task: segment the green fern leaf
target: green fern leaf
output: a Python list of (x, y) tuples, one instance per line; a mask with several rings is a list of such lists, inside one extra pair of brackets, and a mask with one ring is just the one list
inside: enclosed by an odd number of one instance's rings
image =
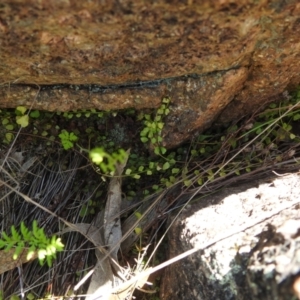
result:
[(27, 260), (30, 260), (33, 256), (36, 250), (36, 247), (35, 246), (31, 246), (28, 251), (27, 258), (26, 256)]
[(11, 227), (12, 238), (15, 242), (19, 242), (21, 239), (21, 237), (15, 228), (13, 224)]
[(20, 242), (16, 248), (16, 249), (13, 255), (13, 259), (16, 260), (19, 256), (23, 250), (25, 246), (24, 243), (25, 242)]
[(24, 240), (28, 242), (32, 239), (32, 235), (28, 228), (25, 226), (24, 222), (21, 222), (21, 233), (23, 237)]
[(13, 242), (9, 242), (4, 250), (6, 252), (7, 252), (15, 246), (15, 243)]
[(8, 243), (2, 240), (0, 240), (0, 249), (6, 247), (7, 244)]
[(7, 242), (8, 242), (12, 239), (4, 232), (2, 232), (2, 238)]
[(38, 229), (37, 222), (35, 219), (32, 224), (32, 229), (34, 236), (36, 234)]
[(46, 258), (48, 267), (51, 267), (52, 265), (52, 257), (51, 256), (47, 256)]

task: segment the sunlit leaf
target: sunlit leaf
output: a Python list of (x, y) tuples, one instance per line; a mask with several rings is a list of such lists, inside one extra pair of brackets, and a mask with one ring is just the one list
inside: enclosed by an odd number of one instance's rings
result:
[(16, 114), (19, 115), (24, 115), (27, 109), (26, 107), (22, 106), (18, 106), (16, 109)]
[(127, 170), (126, 168), (125, 175), (130, 175), (132, 172), (132, 170), (128, 168)]
[(29, 117), (28, 115), (25, 115), (21, 116), (16, 116), (16, 123), (22, 127), (23, 127), (23, 128), (28, 126), (29, 122)]
[(180, 169), (178, 168), (172, 168), (172, 174), (176, 174), (180, 172)]
[(89, 156), (93, 163), (98, 164), (102, 163), (104, 158), (104, 152), (103, 148), (95, 148), (93, 149), (89, 152)]
[(160, 150), (161, 154), (165, 154), (167, 151), (168, 150), (164, 147), (160, 147)]
[(11, 142), (13, 140), (14, 136), (12, 133), (6, 133), (5, 135), (5, 139), (9, 142)]
[(141, 219), (142, 215), (140, 212), (136, 211), (135, 213), (134, 211), (134, 215), (138, 218), (136, 219)]
[(192, 183), (191, 180), (184, 180), (184, 185), (187, 187), (191, 186)]
[(141, 141), (144, 143), (148, 142), (148, 138), (146, 137), (141, 137)]
[(169, 162), (165, 162), (163, 166), (163, 170), (166, 170), (170, 168), (170, 163)]
[(142, 233), (142, 229), (140, 227), (136, 227), (134, 230), (136, 234), (137, 235), (141, 235)]
[(9, 120), (6, 118), (5, 117), (2, 121), (2, 125), (5, 125), (9, 123)]

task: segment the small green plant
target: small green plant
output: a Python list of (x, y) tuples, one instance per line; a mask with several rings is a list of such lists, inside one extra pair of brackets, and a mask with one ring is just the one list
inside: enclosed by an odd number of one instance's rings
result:
[(70, 149), (74, 147), (74, 141), (75, 143), (78, 139), (78, 137), (74, 134), (76, 133), (65, 131), (67, 130), (62, 130), (60, 134), (59, 135), (60, 139), (64, 149), (66, 150)]
[(115, 170), (116, 163), (122, 163), (126, 159), (127, 155), (126, 151), (124, 149), (120, 149), (116, 151), (111, 154), (107, 153), (102, 147), (98, 147), (93, 149), (89, 152), (89, 156), (93, 163), (94, 163), (100, 167), (104, 174), (111, 172), (114, 172)]
[(79, 217), (84, 217), (90, 215), (94, 215), (96, 212), (97, 207), (99, 206), (97, 201), (90, 199), (87, 203), (82, 205), (79, 215), (81, 216)]
[(64, 246), (62, 243), (60, 238), (56, 238), (55, 235), (49, 238), (45, 235), (43, 228), (39, 228), (36, 220), (34, 220), (32, 224), (32, 232), (27, 228), (23, 222), (21, 222), (20, 233), (19, 233), (14, 226), (11, 226), (11, 237), (4, 232), (2, 232), (2, 237), (0, 240), (0, 248), (3, 248), (6, 252), (15, 247), (15, 252), (12, 259), (17, 259), (18, 257), (25, 248), (28, 248), (27, 260), (31, 259), (36, 251), (37, 252), (39, 261), (42, 266), (46, 260), (49, 267), (52, 265), (52, 260), (56, 258), (56, 252), (62, 251)]
[(162, 138), (162, 131), (164, 126), (163, 117), (168, 115), (170, 111), (169, 109), (170, 99), (168, 98), (163, 98), (162, 103), (162, 104), (158, 109), (154, 118), (149, 114), (143, 114), (142, 116), (144, 120), (144, 125), (145, 125), (144, 129), (140, 132), (141, 141), (144, 143), (150, 142), (153, 145), (154, 149), (154, 153), (158, 155), (162, 155), (166, 153), (166, 148), (165, 148), (161, 146)]
[(93, 108), (89, 110), (84, 109), (82, 110), (78, 110), (63, 112), (56, 112), (56, 114), (60, 116), (61, 114), (64, 118), (69, 119), (73, 119), (74, 117), (79, 118), (80, 118), (83, 116), (87, 118), (88, 118), (93, 115), (95, 115), (99, 118), (101, 118), (105, 115), (109, 114), (109, 111), (97, 111), (97, 110)]
[(15, 111), (16, 115), (16, 123), (22, 127), (27, 127), (29, 123), (29, 115), (27, 114), (25, 114), (27, 110), (27, 108), (23, 106), (18, 106)]

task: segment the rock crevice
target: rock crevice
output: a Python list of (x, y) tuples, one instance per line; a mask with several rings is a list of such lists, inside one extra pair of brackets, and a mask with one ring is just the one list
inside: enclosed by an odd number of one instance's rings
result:
[[(195, 131), (200, 132), (216, 122), (220, 124), (233, 121), (262, 107), (287, 90), (292, 90), (299, 84), (300, 28), (299, 24), (300, 4), (295, 0), (281, 2), (268, 0), (257, 2), (245, 0), (234, 3), (230, 1), (202, 1), (201, 3), (157, 0), (150, 3), (126, 1), (99, 1), (78, 2), (70, 0), (45, 2), (27, 1), (25, 6), (23, 2), (4, 0), (0, 9), (0, 32), (1, 54), (0, 81), (1, 108), (22, 105), (38, 109), (63, 111), (96, 108), (102, 110), (111, 110), (132, 107), (138, 109), (159, 107), (162, 97), (170, 96), (172, 101), (171, 113), (166, 121), (164, 146), (173, 147), (190, 138)], [(38, 89), (34, 87), (56, 86), (55, 89)]]

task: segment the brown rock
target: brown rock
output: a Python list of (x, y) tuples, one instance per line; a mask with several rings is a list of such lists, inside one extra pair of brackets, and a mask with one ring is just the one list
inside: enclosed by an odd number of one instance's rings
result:
[(3, 0), (0, 9), (0, 33), (1, 53), (0, 76), (2, 84), (0, 91), (1, 97), (0, 107), (12, 107), (23, 105), (39, 109), (64, 111), (69, 110), (96, 108), (103, 110), (133, 107), (138, 109), (158, 107), (162, 97), (169, 96), (172, 101), (171, 113), (166, 120), (164, 144), (168, 147), (172, 147), (191, 137), (195, 131), (202, 131), (218, 119), (219, 123), (231, 121), (259, 108), (287, 89), (293, 89), (300, 81), (299, 63), (300, 49), (300, 5), (297, 0), (283, 1), (264, 0), (259, 3), (247, 0), (234, 3), (228, 0), (220, 1), (203, 1), (199, 4), (194, 1), (122, 1), (77, 1), (73, 0), (57, 1), (23, 1)]

